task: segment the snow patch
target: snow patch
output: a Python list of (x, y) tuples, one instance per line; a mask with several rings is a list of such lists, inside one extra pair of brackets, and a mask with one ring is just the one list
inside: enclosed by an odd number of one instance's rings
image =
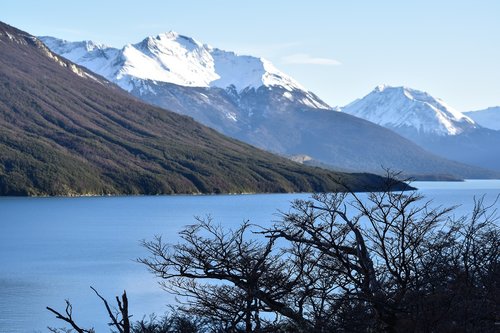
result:
[(304, 98), (301, 100), (302, 104), (303, 104), (312, 108), (316, 108), (318, 106), (312, 101), (310, 101), (312, 100), (308, 98)]
[(293, 97), (293, 96), (290, 92), (286, 91), (287, 92), (284, 92), (282, 96), (292, 101), (294, 100)]
[(234, 122), (237, 122), (237, 118), (236, 114), (232, 112), (229, 112), (225, 114), (227, 119), (228, 119)]

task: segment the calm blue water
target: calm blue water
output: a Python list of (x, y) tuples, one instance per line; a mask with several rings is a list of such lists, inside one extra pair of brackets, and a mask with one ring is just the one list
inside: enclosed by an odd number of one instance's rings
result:
[[(279, 218), (278, 210), (287, 211), (291, 200), (298, 198), (309, 198), (308, 194), (271, 195), (127, 197), (83, 198), (0, 198), (0, 333), (31, 332), (47, 332), (46, 326), (63, 327), (63, 323), (55, 319), (44, 307), (50, 306), (63, 311), (65, 298), (73, 303), (73, 316), (84, 327), (94, 326), (98, 332), (109, 332), (106, 318), (101, 302), (88, 287), (92, 285), (111, 301), (126, 288), (130, 303), (130, 312), (139, 320), (144, 314), (165, 312), (167, 303), (173, 302), (173, 297), (161, 290), (154, 278), (145, 268), (133, 260), (146, 254), (139, 244), (140, 239), (151, 239), (154, 235), (161, 234), (170, 242), (176, 242), (178, 232), (183, 226), (194, 223), (194, 216), (211, 215), (215, 221), (227, 226), (236, 226), (248, 219), (255, 224), (268, 225)], [(424, 195), (438, 205), (461, 205), (457, 210), (457, 214), (468, 212), (472, 205), (474, 196), (486, 195), (490, 202), (500, 193), (500, 181), (468, 181), (459, 183), (427, 182), (414, 182)]]

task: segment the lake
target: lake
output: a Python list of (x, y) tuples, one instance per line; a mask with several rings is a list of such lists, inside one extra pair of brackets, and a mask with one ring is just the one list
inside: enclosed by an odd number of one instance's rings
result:
[[(65, 305), (64, 300), (69, 299), (73, 305), (73, 316), (80, 325), (87, 328), (93, 326), (100, 332), (110, 332), (106, 324), (108, 320), (101, 302), (89, 287), (94, 286), (110, 302), (126, 288), (130, 303), (130, 313), (137, 319), (154, 312), (161, 315), (167, 308), (166, 304), (174, 302), (173, 297), (160, 289), (154, 277), (140, 264), (134, 260), (147, 254), (139, 244), (140, 239), (148, 240), (160, 234), (170, 242), (177, 242), (177, 233), (183, 226), (194, 223), (194, 217), (211, 215), (215, 221), (226, 226), (237, 226), (246, 220), (265, 226), (279, 219), (278, 211), (287, 211), (292, 200), (299, 198), (308, 198), (310, 194), (264, 194), (257, 195), (101, 197), (63, 198), (0, 198), (0, 333), (31, 332), (48, 332), (46, 326), (63, 327), (64, 323), (56, 319), (44, 307), (49, 306), (63, 312)], [(421, 192), (436, 205), (450, 206), (460, 204), (455, 213), (459, 215), (469, 212), (473, 204), (473, 197), (486, 196), (487, 202), (492, 202), (500, 192), (500, 180), (472, 180), (464, 182), (414, 182)]]

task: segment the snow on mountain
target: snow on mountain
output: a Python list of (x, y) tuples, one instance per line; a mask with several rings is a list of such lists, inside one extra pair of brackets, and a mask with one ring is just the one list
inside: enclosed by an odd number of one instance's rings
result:
[(330, 109), (328, 105), (307, 90), (292, 78), (280, 71), (268, 61), (262, 58), (241, 55), (215, 48), (174, 32), (169, 32), (152, 37), (148, 37), (136, 44), (129, 44), (120, 49), (110, 47), (89, 41), (77, 42), (70, 42), (50, 37), (39, 37), (43, 42), (54, 52), (99, 74), (116, 83), (127, 91), (131, 91), (135, 88), (144, 86), (144, 80), (170, 83), (190, 87), (210, 87), (227, 88), (233, 86), (238, 92), (249, 88), (270, 87), (280, 87), (292, 92), (298, 90), (306, 95), (297, 102), (313, 108)]
[[(383, 167), (402, 171), (409, 175), (452, 175), (460, 177), (476, 178), (483, 173), (476, 173), (475, 168), (449, 161), (429, 153), (417, 145), (391, 131), (359, 118), (340, 112), (336, 112), (318, 97), (263, 59), (250, 56), (242, 56), (205, 45), (193, 39), (170, 32), (145, 39), (139, 43), (126, 45), (121, 50), (87, 41), (73, 43), (48, 37), (40, 38), (52, 51), (96, 72), (119, 85), (141, 100), (190, 117), (226, 135), (270, 151), (288, 156), (308, 156), (321, 165), (329, 165), (345, 170), (359, 171), (384, 172)], [(433, 100), (430, 96), (403, 87), (384, 97), (389, 92), (399, 88), (379, 87), (371, 101), (366, 98), (351, 104), (352, 109), (357, 103), (366, 104), (368, 111), (373, 109), (371, 102), (383, 111), (391, 106), (391, 100), (399, 109), (386, 116), (389, 120), (403, 114), (400, 109), (405, 106), (420, 117), (405, 120), (412, 125), (425, 115), (432, 119), (426, 121), (425, 117), (415, 126), (426, 130), (440, 123), (433, 118), (458, 119), (444, 124), (444, 130), (452, 130), (460, 124), (461, 114)], [(447, 139), (460, 137), (460, 135), (438, 137)], [(490, 145), (482, 145), (491, 153)], [(477, 144), (470, 151), (478, 151)], [(470, 160), (481, 161), (474, 156)], [(443, 145), (445, 151), (450, 145)]]
[(41, 37), (40, 39), (51, 51), (64, 57), (84, 67), (109, 79), (109, 75), (117, 70), (109, 62), (110, 59), (115, 60), (119, 54), (118, 50), (101, 44), (97, 44), (90, 41), (75, 42), (71, 43), (51, 37)]
[(353, 102), (342, 108), (343, 112), (359, 117), (383, 126), (395, 129), (415, 131), (421, 134), (426, 134), (443, 136), (450, 135), (457, 135), (469, 129), (478, 127), (471, 118), (452, 108), (440, 99), (433, 97), (427, 93), (406, 87), (393, 87), (385, 85), (381, 85), (376, 87), (373, 91), (366, 96)]
[(491, 107), (483, 110), (472, 111), (463, 113), (472, 119), (477, 123), (483, 127), (495, 130), (500, 130), (500, 106), (495, 107)]

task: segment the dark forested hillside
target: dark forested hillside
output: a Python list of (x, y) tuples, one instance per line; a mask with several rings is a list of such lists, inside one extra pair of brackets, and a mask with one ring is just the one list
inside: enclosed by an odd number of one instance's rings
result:
[(0, 22), (0, 195), (135, 194), (275, 192), (296, 191), (321, 191), (341, 189), (336, 180), (341, 179), (355, 189), (376, 188), (382, 179), (371, 175), (348, 175), (303, 166), (225, 137), (187, 117), (178, 115), (140, 102), (107, 81), (52, 53), (35, 37)]

